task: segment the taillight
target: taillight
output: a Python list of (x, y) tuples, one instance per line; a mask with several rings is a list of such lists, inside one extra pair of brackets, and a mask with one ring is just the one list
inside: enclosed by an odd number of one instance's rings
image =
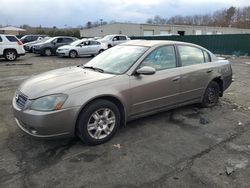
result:
[(23, 45), (23, 44), (19, 39), (17, 42), (18, 45)]

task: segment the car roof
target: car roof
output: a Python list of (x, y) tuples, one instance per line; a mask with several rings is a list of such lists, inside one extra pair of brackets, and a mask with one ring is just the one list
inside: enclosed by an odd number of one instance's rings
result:
[(125, 43), (119, 45), (131, 45), (140, 46), (151, 47), (165, 45), (182, 44), (197, 46), (199, 46), (191, 43), (189, 43), (176, 41), (166, 40), (131, 40)]
[(7, 34), (0, 34), (0, 36), (12, 36), (17, 37), (15, 35)]

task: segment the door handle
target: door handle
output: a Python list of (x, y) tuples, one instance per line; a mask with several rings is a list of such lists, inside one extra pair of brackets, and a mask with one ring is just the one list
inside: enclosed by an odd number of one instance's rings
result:
[(206, 73), (210, 73), (214, 70), (207, 70)]
[(180, 78), (180, 76), (173, 78), (172, 81), (178, 81)]

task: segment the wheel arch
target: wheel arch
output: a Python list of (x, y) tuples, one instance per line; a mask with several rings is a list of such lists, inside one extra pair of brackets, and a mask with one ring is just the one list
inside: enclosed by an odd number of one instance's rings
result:
[(217, 77), (210, 81), (212, 82), (212, 81), (216, 82), (219, 86), (220, 90), (219, 95), (221, 98), (223, 95), (223, 81), (220, 75), (219, 77)]
[(115, 104), (118, 108), (118, 109), (120, 112), (121, 117), (120, 124), (122, 126), (124, 126), (126, 122), (126, 112), (125, 107), (123, 103), (118, 97), (111, 95), (102, 95), (91, 99), (83, 105), (82, 106), (77, 115), (77, 117), (75, 123), (75, 133), (76, 135), (77, 127), (81, 113), (89, 106), (94, 102), (101, 99), (110, 101)]
[(77, 50), (73, 49), (72, 48), (69, 52), (69, 55), (72, 51), (76, 52), (77, 56), (79, 55)]
[(6, 51), (11, 50), (15, 51), (18, 56), (17, 51), (15, 48), (7, 48), (3, 50), (3, 54), (5, 54)]

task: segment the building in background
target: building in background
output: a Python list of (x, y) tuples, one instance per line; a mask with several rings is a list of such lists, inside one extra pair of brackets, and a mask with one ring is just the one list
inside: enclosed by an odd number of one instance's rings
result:
[(162, 25), (154, 24), (144, 24), (122, 23), (116, 23), (114, 24), (108, 24), (95, 27), (91, 28), (88, 28), (80, 30), (80, 36), (83, 37), (102, 37), (106, 35), (113, 34), (122, 34), (130, 36), (141, 36), (164, 35), (203, 35), (224, 34), (241, 34), (250, 33), (250, 29), (243, 29), (228, 27), (217, 27), (205, 26), (183, 25), (174, 25), (166, 24)]
[(0, 34), (6, 34), (15, 35), (19, 35), (26, 31), (27, 30), (15, 27), (10, 26), (6, 27), (0, 28)]

